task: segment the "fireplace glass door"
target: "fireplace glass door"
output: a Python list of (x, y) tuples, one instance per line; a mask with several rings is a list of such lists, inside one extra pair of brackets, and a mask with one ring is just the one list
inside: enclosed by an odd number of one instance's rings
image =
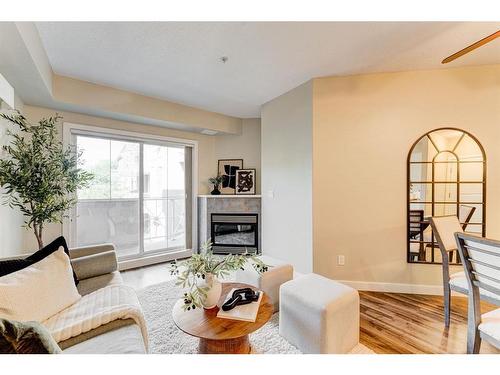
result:
[(212, 235), (211, 237), (214, 253), (242, 253), (246, 251), (251, 252), (256, 252), (258, 245), (258, 223), (257, 214), (212, 214), (211, 218), (212, 222), (211, 229)]

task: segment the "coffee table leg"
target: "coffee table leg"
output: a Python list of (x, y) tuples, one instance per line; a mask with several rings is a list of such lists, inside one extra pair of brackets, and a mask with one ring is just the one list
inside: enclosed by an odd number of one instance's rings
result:
[(200, 338), (199, 347), (199, 354), (249, 354), (251, 350), (250, 346), (249, 337), (248, 335), (239, 338), (222, 340), (212, 340)]

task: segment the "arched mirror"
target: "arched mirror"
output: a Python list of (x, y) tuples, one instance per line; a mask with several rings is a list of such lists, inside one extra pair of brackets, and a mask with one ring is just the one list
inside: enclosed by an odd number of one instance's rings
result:
[[(407, 222), (408, 244), (407, 254), (409, 263), (441, 263), (441, 255), (430, 225), (429, 219), (433, 216), (457, 215), (465, 231), (485, 236), (486, 164), (486, 159), (483, 147), (474, 136), (463, 130), (451, 128), (440, 128), (425, 134), (413, 144), (408, 155), (407, 166)], [(450, 263), (460, 263), (458, 254), (450, 254)]]

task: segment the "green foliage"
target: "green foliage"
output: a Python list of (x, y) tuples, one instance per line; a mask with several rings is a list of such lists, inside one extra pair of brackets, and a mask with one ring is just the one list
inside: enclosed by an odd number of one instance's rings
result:
[(219, 175), (215, 176), (217, 177), (212, 177), (208, 180), (214, 187), (218, 187), (222, 182), (223, 181), (223, 177)]
[(177, 285), (190, 290), (184, 294), (184, 309), (188, 310), (202, 307), (202, 300), (206, 297), (209, 287), (198, 285), (198, 282), (205, 279), (207, 275), (212, 275), (220, 279), (229, 276), (231, 271), (235, 271), (243, 268), (249, 261), (256, 271), (260, 273), (267, 271), (269, 266), (263, 263), (260, 259), (253, 255), (246, 252), (239, 255), (230, 255), (222, 256), (213, 254), (211, 242), (207, 241), (202, 247), (201, 252), (193, 255), (189, 258), (180, 262), (174, 261), (171, 265), (171, 274), (177, 276)]
[(76, 202), (75, 194), (77, 189), (87, 186), (92, 179), (92, 175), (79, 168), (79, 154), (72, 147), (64, 148), (57, 134), (57, 124), (61, 117), (57, 115), (49, 118), (40, 120), (38, 124), (30, 124), (24, 116), (17, 112), (11, 115), (0, 113), (0, 117), (19, 127), (20, 132), (10, 132), (6, 133), (12, 138), (10, 144), (3, 146), (4, 154), (0, 160), (0, 186), (5, 189), (6, 198), (2, 203), (18, 209), (25, 215), (25, 227), (33, 229), (40, 248), (43, 247), (43, 228), (45, 223), (56, 222), (61, 222), (65, 214)]

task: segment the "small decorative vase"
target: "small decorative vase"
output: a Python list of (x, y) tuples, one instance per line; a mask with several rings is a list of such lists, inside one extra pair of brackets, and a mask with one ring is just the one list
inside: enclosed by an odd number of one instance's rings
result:
[(209, 287), (206, 298), (201, 302), (204, 308), (208, 310), (216, 307), (221, 295), (222, 291), (222, 285), (218, 279), (212, 274), (207, 274), (204, 280), (198, 285), (201, 287)]
[(219, 195), (222, 193), (219, 190), (218, 186), (214, 186), (213, 190), (211, 191), (211, 195)]

